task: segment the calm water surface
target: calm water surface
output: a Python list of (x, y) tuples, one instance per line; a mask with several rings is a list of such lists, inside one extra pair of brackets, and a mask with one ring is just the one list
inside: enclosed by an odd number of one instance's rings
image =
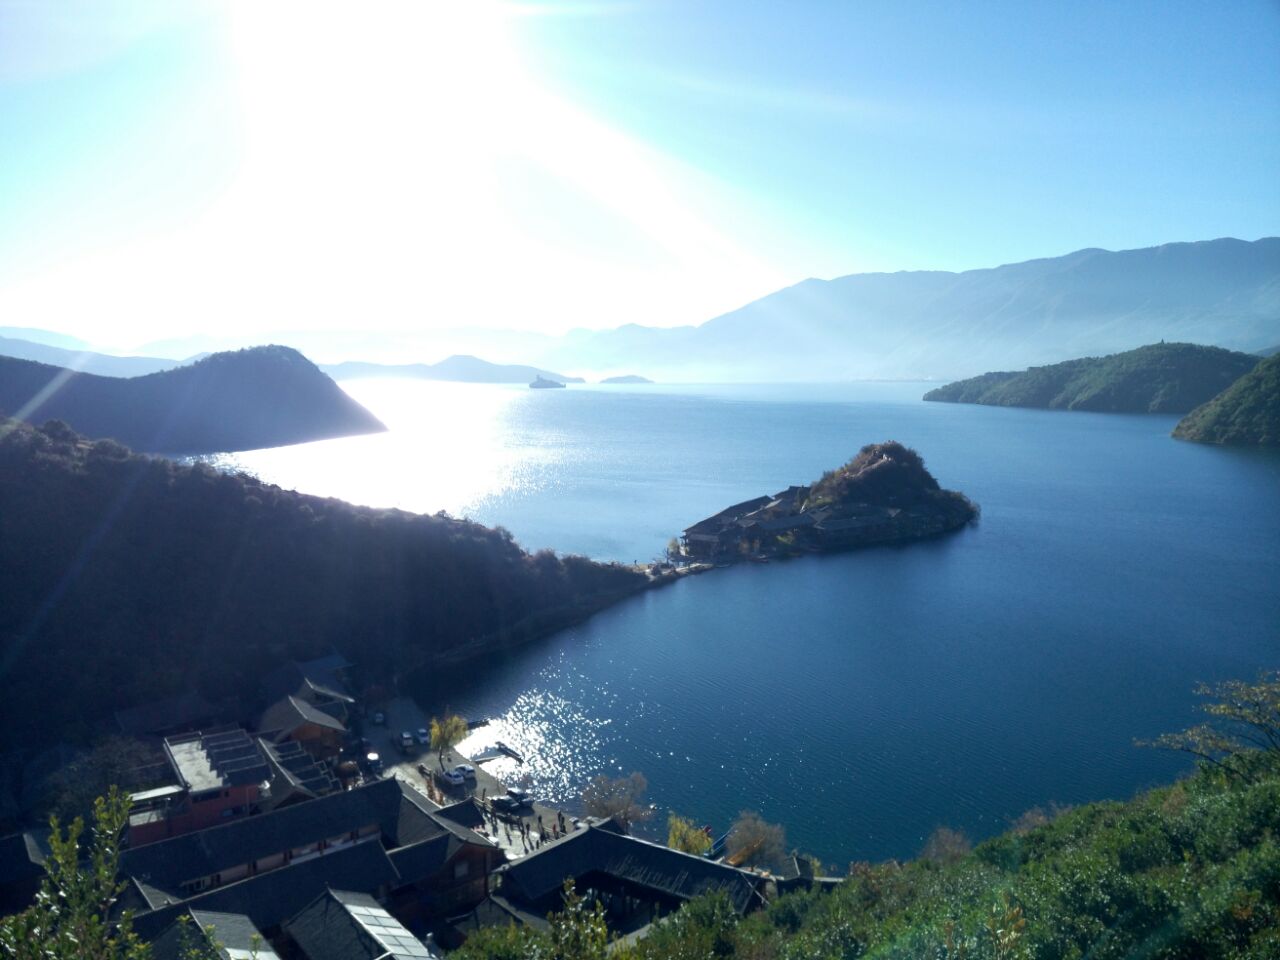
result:
[(722, 829), (743, 808), (787, 825), (790, 844), (833, 861), (912, 856), (940, 823), (988, 836), (1030, 806), (1123, 797), (1185, 769), (1178, 758), (1135, 748), (1131, 741), (1193, 722), (1193, 684), (1280, 666), (1280, 456), (1174, 442), (1167, 436), (1177, 418), (1011, 410), (921, 403), (922, 385), (576, 388), (561, 390), (366, 380), (344, 385), (392, 428), (387, 434), (236, 455), (225, 460), (285, 486), (375, 505), (454, 513), (509, 528), (523, 545), (622, 560), (654, 558), (679, 529), (735, 501), (812, 479), (870, 442), (894, 438), (917, 448), (943, 485), (964, 491), (983, 507), (980, 524), (938, 542), (716, 571), (628, 601), (550, 640), (478, 669), (436, 678), (418, 692), (425, 705), (498, 718), (471, 746), (499, 737), (525, 749), (530, 763), (504, 772), (557, 799), (570, 799), (594, 773), (644, 771), (661, 817), (670, 808)]

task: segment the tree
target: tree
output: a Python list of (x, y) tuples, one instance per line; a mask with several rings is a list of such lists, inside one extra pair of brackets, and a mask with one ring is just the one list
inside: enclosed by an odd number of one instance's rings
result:
[(743, 811), (731, 827), (728, 837), (728, 862), (736, 866), (756, 866), (773, 869), (780, 867), (786, 854), (785, 830), (781, 825), (766, 823), (757, 812)]
[(938, 826), (927, 840), (920, 854), (920, 859), (944, 865), (953, 864), (964, 858), (972, 849), (972, 843), (963, 832), (944, 826)]
[(652, 809), (639, 801), (647, 789), (647, 780), (640, 772), (633, 772), (628, 777), (616, 778), (600, 775), (594, 778), (582, 792), (582, 802), (588, 814), (597, 817), (614, 819), (628, 832), (633, 824), (647, 820), (652, 816)]
[(110, 918), (124, 884), (116, 881), (119, 856), (119, 841), (128, 818), (129, 798), (114, 787), (94, 804), (94, 827), (82, 859), (81, 838), (86, 825), (80, 817), (74, 819), (63, 834), (56, 817), (51, 818), (50, 855), (45, 863), (46, 875), (34, 905), (22, 913), (0, 920), (0, 954), (13, 960), (146, 960), (151, 953), (133, 932), (127, 912), (114, 924)]
[(1190, 753), (1230, 776), (1250, 782), (1258, 781), (1252, 760), (1255, 750), (1270, 760), (1280, 755), (1280, 671), (1262, 672), (1255, 683), (1231, 680), (1212, 685), (1200, 684), (1195, 691), (1198, 696), (1213, 697), (1214, 701), (1200, 707), (1214, 719), (1178, 733), (1165, 734), (1152, 741), (1138, 741), (1139, 745)]
[(564, 882), (563, 893), (565, 906), (563, 911), (549, 916), (551, 946), (555, 960), (606, 960), (609, 936), (602, 904), (597, 900), (588, 901), (576, 892), (573, 879), (569, 878)]
[(673, 849), (696, 855), (701, 855), (711, 848), (712, 839), (705, 830), (698, 827), (690, 820), (670, 811), (668, 819), (668, 846)]
[(466, 719), (457, 715), (448, 715), (442, 719), (433, 717), (430, 726), (431, 748), (437, 751), (439, 763), (443, 770), (443, 756), (444, 752), (451, 749), (465, 738), (469, 730)]
[(162, 758), (141, 742), (133, 738), (113, 735), (101, 738), (89, 752), (81, 755), (50, 777), (48, 784), (50, 812), (64, 822), (69, 822), (78, 816), (82, 818), (92, 815), (97, 798), (106, 795), (113, 785), (126, 789), (140, 789), (147, 775), (146, 768)]

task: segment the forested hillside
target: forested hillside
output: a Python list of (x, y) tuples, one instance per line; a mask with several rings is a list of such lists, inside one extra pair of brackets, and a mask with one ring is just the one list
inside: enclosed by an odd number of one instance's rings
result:
[(0, 356), (0, 412), (35, 423), (59, 418), (87, 437), (114, 439), (140, 451), (176, 453), (218, 452), (252, 449), (383, 430), (384, 426), (301, 354), (289, 347), (269, 346), (213, 355), (191, 365), (137, 377), (108, 377), (79, 373), (41, 363)]
[(1181, 439), (1223, 444), (1280, 446), (1280, 354), (1274, 354), (1261, 362), (1218, 396), (1189, 413), (1175, 428), (1173, 435)]
[(386, 678), (462, 648), (492, 648), (542, 634), (646, 585), (646, 577), (630, 568), (522, 551), (506, 532), (451, 518), (370, 509), (282, 490), (247, 477), (133, 454), (115, 442), (87, 442), (57, 422), (38, 429), (7, 420), (0, 427), (0, 684), (0, 743), (49, 741), (100, 733), (110, 711), (195, 685), (212, 696), (252, 692), (260, 673), (290, 656), (309, 655), (334, 645), (370, 677)]
[(1018, 372), (995, 372), (952, 383), (928, 392), (923, 399), (933, 401), (1105, 412), (1185, 413), (1220, 392), (1259, 363), (1257, 356), (1212, 347), (1183, 343), (1159, 343), (1104, 357), (1088, 357)]

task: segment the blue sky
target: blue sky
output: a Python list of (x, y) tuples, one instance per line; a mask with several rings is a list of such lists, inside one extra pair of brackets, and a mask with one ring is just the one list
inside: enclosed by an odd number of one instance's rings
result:
[(571, 327), (700, 322), (792, 281), (868, 270), (973, 268), (1098, 246), (1114, 249), (1230, 235), (1250, 239), (1278, 232), (1280, 206), (1280, 3), (802, 3), (588, 2), (340, 5), (60, 0), (0, 0), (0, 298), (5, 323), (53, 328), (118, 346), (209, 330), (517, 328), (555, 332)]

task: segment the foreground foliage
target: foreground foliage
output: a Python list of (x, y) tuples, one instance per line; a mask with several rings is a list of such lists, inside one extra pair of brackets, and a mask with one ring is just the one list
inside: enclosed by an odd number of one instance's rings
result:
[(63, 832), (54, 818), (49, 840), (51, 853), (45, 865), (47, 875), (38, 893), (36, 904), (22, 913), (0, 920), (0, 955), (17, 960), (147, 960), (151, 951), (133, 934), (127, 915), (119, 925), (108, 921), (123, 884), (116, 881), (120, 836), (128, 817), (129, 799), (115, 790), (96, 801), (92, 829), (85, 851), (80, 847), (86, 824), (78, 817)]

